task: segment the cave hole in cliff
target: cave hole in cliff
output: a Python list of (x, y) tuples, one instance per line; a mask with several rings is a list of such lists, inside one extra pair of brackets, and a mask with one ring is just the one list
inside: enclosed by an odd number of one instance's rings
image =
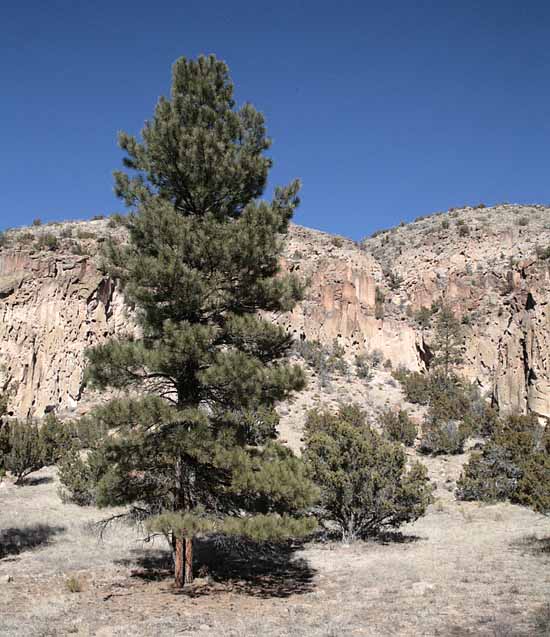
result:
[(429, 370), (430, 364), (434, 356), (433, 352), (431, 350), (427, 344), (423, 341), (422, 346), (416, 343), (416, 349), (419, 356), (421, 360), (424, 364), (427, 370)]
[(530, 291), (527, 295), (527, 297), (525, 307), (526, 310), (531, 310), (535, 308), (536, 307), (536, 303)]

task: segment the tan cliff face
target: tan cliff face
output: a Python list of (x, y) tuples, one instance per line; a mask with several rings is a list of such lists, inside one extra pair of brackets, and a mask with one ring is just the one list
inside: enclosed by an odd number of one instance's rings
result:
[[(365, 350), (377, 350), (396, 367), (402, 365), (410, 369), (424, 369), (429, 362), (430, 330), (423, 330), (413, 318), (416, 311), (444, 298), (463, 319), (466, 338), (463, 372), (491, 396), (503, 411), (531, 411), (550, 418), (550, 263), (540, 253), (550, 245), (550, 208), (504, 205), (480, 209), (468, 208), (431, 216), (378, 234), (359, 245), (351, 241), (293, 225), (286, 242), (282, 265), (308, 282), (306, 297), (290, 314), (273, 317), (298, 338), (316, 339), (329, 344), (335, 339), (344, 347), (349, 358)], [(11, 392), (10, 408), (14, 414), (41, 416), (51, 409), (65, 415), (85, 410), (87, 393), (82, 390), (86, 348), (135, 328), (115, 283), (98, 270), (98, 243), (114, 233), (125, 234), (106, 220), (89, 222), (57, 224), (7, 232), (7, 244), (0, 248), (0, 388)], [(45, 234), (56, 236), (58, 245), (52, 250), (40, 250), (37, 241)]]

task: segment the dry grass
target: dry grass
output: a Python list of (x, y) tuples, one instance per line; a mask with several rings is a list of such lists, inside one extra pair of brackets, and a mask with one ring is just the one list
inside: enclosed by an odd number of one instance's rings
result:
[[(100, 543), (89, 524), (109, 513), (62, 504), (57, 496), (53, 471), (44, 469), (35, 485), (17, 488), (5, 482), (0, 487), (0, 539), (3, 549), (0, 560), (0, 634), (8, 636), (152, 636), (193, 635), (232, 637), (312, 637), (410, 635), (451, 635), (529, 636), (550, 634), (550, 521), (527, 510), (507, 504), (491, 506), (455, 502), (446, 485), (455, 478), (465, 458), (431, 459), (426, 462), (438, 486), (438, 502), (423, 519), (403, 529), (403, 536), (347, 546), (332, 543), (312, 544), (287, 553), (249, 555), (209, 554), (195, 587), (183, 595), (172, 589), (163, 545), (143, 545), (135, 529), (119, 526)], [(66, 582), (77, 581), (80, 592), (73, 595)]]

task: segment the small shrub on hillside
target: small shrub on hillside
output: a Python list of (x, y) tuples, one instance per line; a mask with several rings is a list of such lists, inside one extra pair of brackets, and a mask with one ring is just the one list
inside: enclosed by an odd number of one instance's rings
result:
[(42, 220), (39, 218), (35, 218), (32, 222), (32, 226), (37, 227), (42, 225)]
[(26, 246), (34, 241), (34, 234), (30, 232), (26, 231), (27, 232), (22, 232), (17, 235), (16, 239), (17, 243), (23, 246)]
[(47, 233), (40, 236), (37, 241), (36, 245), (39, 250), (43, 250), (56, 251), (59, 247), (59, 242), (56, 236), (50, 233)]
[(83, 248), (80, 242), (74, 240), (71, 244), (71, 254), (78, 256), (81, 256), (86, 254), (86, 252)]
[(381, 419), (381, 423), (384, 434), (389, 440), (402, 443), (406, 446), (412, 447), (417, 437), (417, 425), (409, 416), (407, 411), (400, 409), (397, 413), (389, 409), (382, 414)]
[(391, 270), (388, 270), (384, 273), (388, 281), (388, 285), (393, 292), (399, 289), (403, 283), (403, 278), (397, 273)]
[(536, 249), (537, 257), (542, 260), (546, 260), (550, 259), (550, 245), (545, 248), (540, 248), (538, 245)]
[(470, 229), (468, 225), (464, 224), (459, 227), (459, 232), (458, 232), (460, 237), (465, 237), (470, 235)]
[(447, 219), (443, 219), (441, 222), (441, 228), (442, 230), (446, 230), (449, 229), (450, 225), (449, 221)]
[(417, 311), (413, 315), (414, 320), (417, 322), (422, 329), (426, 329), (430, 327), (430, 325), (434, 312), (432, 308), (428, 308), (423, 306)]
[(94, 221), (101, 220), (105, 219), (105, 215), (101, 214), (96, 215), (92, 216), (91, 220)]
[(0, 248), (4, 247), (8, 245), (8, 239), (6, 234), (5, 233), (5, 232), (0, 231)]
[(78, 239), (83, 240), (95, 239), (96, 238), (96, 234), (87, 230), (82, 229), (78, 229), (76, 233)]
[(383, 360), (383, 354), (381, 350), (375, 348), (369, 352), (367, 352), (367, 356), (370, 360), (372, 364), (372, 365), (375, 369), (379, 368)]
[(329, 411), (310, 411), (306, 424), (305, 437), (306, 443), (304, 455), (312, 476), (321, 489), (321, 519), (337, 526), (343, 540), (349, 541), (374, 535), (386, 528), (395, 528), (404, 523), (416, 520), (426, 512), (427, 507), (433, 500), (433, 488), (429, 481), (426, 468), (416, 461), (408, 470), (406, 456), (402, 446), (385, 440), (367, 424), (364, 413), (355, 405), (342, 406), (337, 413)]
[(78, 593), (82, 591), (82, 585), (79, 579), (74, 576), (70, 576), (65, 582), (65, 586), (67, 590), (71, 593)]
[(358, 354), (355, 358), (355, 369), (357, 377), (362, 379), (368, 381), (372, 380), (373, 376), (373, 368), (372, 363), (367, 355), (368, 354)]
[(318, 341), (314, 340), (297, 340), (294, 345), (295, 352), (302, 357), (309, 366), (318, 374), (320, 387), (325, 387), (331, 379), (334, 373), (344, 375), (348, 374), (349, 368), (344, 356), (345, 352), (344, 348), (335, 339), (330, 347), (324, 345)]
[(8, 408), (8, 395), (6, 394), (0, 394), (0, 423), (2, 418), (7, 412)]
[(335, 236), (331, 238), (331, 244), (335, 247), (339, 248), (343, 246), (344, 242), (342, 238), (342, 237)]
[(443, 418), (436, 417), (432, 411), (425, 419), (422, 428), (422, 434), (419, 447), (419, 451), (426, 454), (439, 455), (447, 454), (452, 455), (463, 453), (466, 436), (460, 422)]
[(520, 226), (527, 226), (529, 223), (529, 218), (525, 216), (521, 216), (517, 221), (517, 224)]

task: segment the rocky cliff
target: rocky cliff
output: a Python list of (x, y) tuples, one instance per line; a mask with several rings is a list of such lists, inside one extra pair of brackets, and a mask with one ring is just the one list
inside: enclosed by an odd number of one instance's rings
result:
[[(291, 314), (274, 317), (298, 338), (317, 339), (328, 344), (336, 338), (349, 354), (378, 349), (394, 366), (403, 365), (411, 369), (423, 369), (430, 365), (430, 330), (422, 327), (415, 318), (417, 311), (444, 297), (463, 320), (466, 337), (464, 373), (481, 387), (505, 411), (531, 411), (550, 418), (550, 260), (546, 251), (550, 244), (550, 207), (502, 205), (489, 208), (463, 208), (418, 219), (414, 222), (380, 232), (360, 243), (293, 225), (286, 243), (283, 265), (308, 281), (308, 296)], [(6, 232), (0, 250), (0, 387), (11, 392), (11, 411), (18, 415), (41, 415), (52, 410), (67, 414), (85, 410), (88, 398), (82, 389), (85, 349), (134, 326), (115, 283), (100, 272), (97, 254), (99, 243), (116, 232), (123, 241), (124, 232), (107, 219), (89, 222), (54, 224)]]

